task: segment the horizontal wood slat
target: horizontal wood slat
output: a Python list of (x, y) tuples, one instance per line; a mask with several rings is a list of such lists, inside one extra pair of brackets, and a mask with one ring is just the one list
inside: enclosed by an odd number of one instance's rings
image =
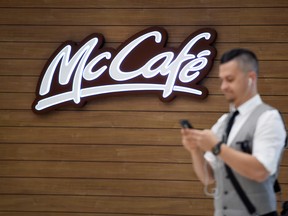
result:
[[(63, 212), (37, 212), (25, 211), (25, 216), (119, 216), (119, 214), (115, 213), (116, 214), (110, 213), (90, 213), (84, 212), (80, 213), (70, 212), (67, 213)], [(11, 212), (3, 211), (5, 212), (0, 212), (0, 216), (23, 216), (23, 212)], [(125, 214), (121, 214), (121, 216), (147, 216), (151, 214), (140, 214), (132, 213), (134, 214), (126, 213)], [(164, 215), (153, 214), (153, 216), (162, 216)]]
[(52, 206), (54, 212), (65, 212), (69, 211), (76, 212), (95, 212), (112, 213), (114, 212), (121, 213), (165, 214), (188, 215), (197, 215), (202, 214), (205, 209), (205, 215), (211, 215), (213, 210), (211, 203), (212, 199), (201, 199), (199, 200), (195, 199), (193, 203), (189, 198), (181, 198), (177, 199), (167, 198), (147, 198), (139, 197), (135, 198), (123, 197), (105, 197), (83, 196), (54, 196), (48, 195), (44, 196), (38, 195), (31, 196), (23, 195), (2, 195), (0, 198), (0, 211), (3, 210), (31, 211), (32, 208), (35, 211), (51, 211)]
[[(31, 93), (36, 91), (36, 87), (38, 82), (39, 77), (31, 77), (23, 76), (19, 77), (9, 76), (2, 76), (0, 82), (0, 92), (5, 93), (9, 93), (7, 92), (13, 93), (18, 92), (27, 93)], [(258, 80), (258, 88), (261, 95), (269, 95), (288, 96), (288, 85), (286, 85), (288, 79), (280, 79), (272, 78), (268, 79), (262, 78)], [(201, 83), (201, 85), (209, 89), (210, 94), (222, 94), (220, 87), (220, 80), (217, 78), (205, 78)], [(146, 94), (150, 94), (147, 91)]]
[(144, 162), (167, 163), (190, 163), (191, 161), (189, 154), (182, 146), (176, 147), (172, 147), (166, 146), (162, 147), (154, 146), (123, 146), (119, 145), (115, 146), (105, 145), (98, 145), (94, 146), (92, 145), (87, 146), (85, 145), (60, 145), (58, 144), (54, 145), (50, 144), (42, 145), (4, 144), (0, 144), (0, 160), (25, 160), (66, 161), (80, 161), (125, 162)]
[[(8, 195), (9, 194), (14, 195), (18, 194), (33, 195), (68, 195), (91, 196), (110, 196), (153, 197), (162, 197), (193, 198), (207, 198), (204, 192), (204, 186), (198, 181), (176, 181), (144, 180), (123, 180), (119, 179), (115, 180), (111, 179), (81, 179), (37, 178), (2, 178), (1, 182), (0, 193)], [(288, 184), (281, 184), (282, 191), (285, 195), (288, 191)], [(211, 185), (209, 189), (214, 188)]]
[(100, 128), (96, 129), (82, 128), (59, 128), (55, 127), (51, 128), (31, 127), (2, 127), (0, 131), (0, 143), (24, 143), (46, 143), (65, 143), (76, 144), (80, 143), (85, 144), (113, 144), (158, 145), (176, 145), (180, 144), (180, 129), (145, 129), (137, 128), (139, 129), (131, 128)]
[[(77, 112), (57, 112), (47, 117), (40, 115), (35, 115), (34, 113), (25, 111), (9, 111), (3, 110), (0, 114), (0, 126), (34, 127), (38, 126), (43, 127), (51, 127), (55, 126), (60, 127), (77, 127), (94, 128), (100, 127), (117, 128), (121, 127), (136, 128), (180, 128), (179, 119), (188, 119), (193, 123), (196, 128), (206, 128), (212, 126), (223, 113), (191, 112), (192, 113), (184, 112), (134, 112), (126, 111), (128, 112), (118, 111), (89, 111), (81, 113)], [(288, 115), (284, 115), (284, 116), (288, 123)]]
[[(197, 180), (197, 179), (192, 169), (191, 163), (184, 164), (168, 163), (130, 163), (108, 162), (83, 162), (49, 161), (1, 161), (0, 168), (0, 177), (23, 177), (46, 178), (88, 178), (92, 179), (96, 178), (107, 179), (127, 179), (150, 180), (175, 180), (179, 181), (190, 180)], [(288, 180), (288, 166), (281, 166), (279, 178), (280, 182), (286, 183)]]
[(62, 212), (64, 213), (71, 211), (87, 213), (97, 213), (101, 212), (101, 214), (106, 215), (112, 212), (117, 212), (118, 214), (125, 215), (131, 214), (135, 215), (139, 214), (144, 215), (158, 214), (173, 215), (209, 215), (213, 214), (212, 201), (211, 199), (195, 199), (193, 203), (189, 199), (181, 198), (176, 199), (166, 198), (137, 198), (121, 197), (121, 199), (112, 197), (89, 197), (85, 196), (81, 197), (69, 196), (70, 197), (62, 196), (45, 196), (37, 195), (33, 196), (19, 195), (2, 195), (0, 198), (0, 211), (29, 211), (28, 216), (33, 208), (33, 212), (41, 211), (40, 216), (44, 212), (51, 213), (51, 207), (56, 210), (52, 213), (57, 215)]
[[(71, 9), (43, 9), (35, 8), (31, 9), (7, 8), (1, 8), (0, 19), (0, 24), (9, 25), (96, 25), (176, 25), (257, 25), (287, 25), (288, 21), (286, 16), (288, 8), (244, 8), (198, 9), (183, 9), (179, 10), (171, 9), (98, 9), (79, 9), (75, 10)], [(174, 16), (174, 20), (170, 18)]]
[[(18, 111), (14, 110), (10, 111), (3, 110), (0, 114), (0, 126), (33, 127), (51, 127), (55, 126), (60, 127), (79, 127), (92, 128), (93, 131), (96, 127), (113, 128), (180, 128), (179, 119), (189, 119), (196, 128), (210, 128), (223, 113), (195, 112), (146, 112), (139, 112), (107, 111), (94, 111), (80, 113), (78, 112), (57, 112), (47, 117), (42, 115), (35, 115), (34, 113), (25, 111)], [(288, 126), (288, 114), (283, 114), (284, 120)]]
[(234, 8), (243, 7), (288, 7), (288, 2), (281, 0), (274, 0), (272, 3), (270, 0), (254, 1), (244, 0), (240, 1), (236, 0), (223, 0), (219, 1), (215, 0), (208, 0), (204, 1), (200, 0), (195, 0), (191, 2), (190, 0), (178, 0), (177, 2), (168, 0), (140, 1), (127, 0), (122, 2), (115, 0), (83, 0), (80, 2), (77, 1), (63, 0), (60, 2), (56, 0), (52, 0), (48, 1), (42, 0), (34, 1), (36, 0), (26, 0), (22, 2), (16, 0), (2, 1), (0, 5), (2, 7), (15, 7), (17, 4), (17, 7), (30, 8), (36, 7), (39, 8), (105, 8), (168, 8), (197, 8), (228, 7), (236, 7)]
[[(140, 95), (136, 97), (134, 96), (129, 95), (120, 97), (114, 96), (109, 97), (91, 101), (85, 106), (81, 108), (72, 108), (68, 107), (65, 109), (75, 110), (73, 111), (81, 110), (85, 111), (90, 110), (111, 110), (134, 111), (181, 111), (188, 112), (193, 111), (224, 112), (228, 112), (228, 105), (223, 96), (221, 95), (210, 95), (204, 100), (200, 100), (192, 99), (189, 97), (179, 96), (173, 101), (169, 103), (164, 103), (160, 101), (158, 97), (154, 95)], [(0, 93), (0, 100), (3, 101), (0, 105), (0, 110), (8, 109), (17, 110), (23, 110), (21, 109), (30, 110), (32, 113), (31, 107), (32, 103), (35, 98), (35, 93)], [(265, 102), (270, 104), (278, 109), (283, 113), (288, 113), (288, 107), (286, 103), (288, 98), (287, 96), (261, 96)], [(58, 111), (54, 111), (50, 113), (54, 113)], [(63, 107), (61, 110), (65, 110)]]
[[(40, 145), (24, 144), (0, 144), (0, 160), (23, 160), (66, 161), (86, 161), (109, 162), (144, 162), (167, 163), (191, 163), (191, 159), (188, 153), (180, 143), (179, 146), (142, 146), (110, 145), (88, 145), (50, 144)], [(281, 163), (282, 166), (288, 166), (288, 149), (284, 153)]]
[[(88, 213), (84, 212), (80, 213), (70, 212), (66, 213), (60, 212), (37, 212), (25, 211), (25, 216), (119, 216), (119, 214), (115, 213), (116, 214), (110, 213)], [(0, 216), (23, 216), (23, 212), (11, 212), (3, 211), (5, 212), (0, 212)], [(121, 216), (145, 216), (145, 214), (138, 214), (132, 213), (134, 214), (130, 214), (124, 213), (126, 214), (121, 214)], [(162, 215), (158, 215), (154, 214), (153, 216), (164, 216)]]
[(129, 128), (72, 128), (52, 127), (54, 128), (46, 127), (1, 127), (0, 134), (0, 143), (19, 143), (30, 144), (49, 143), (58, 144), (62, 143), (77, 144), (109, 144), (137, 145), (181, 145), (181, 140), (180, 129), (163, 129)]
[[(221, 115), (227, 111), (229, 107), (220, 90), (220, 82), (218, 78), (219, 59), (224, 52), (235, 47), (253, 49), (260, 61), (259, 91), (264, 101), (279, 109), (288, 124), (288, 89), (287, 85), (288, 51), (288, 1), (280, 0), (220, 0), (180, 0), (126, 1), (110, 0), (83, 0), (79, 1), (63, 0), (27, 0), (23, 1), (8, 0), (0, 2), (0, 157), (0, 216), (152, 216), (189, 216), (213, 215), (213, 200), (205, 195), (203, 186), (196, 177), (192, 167), (190, 156), (181, 143), (179, 119), (188, 118), (197, 129), (210, 128)], [(35, 98), (35, 89), (41, 72), (48, 58), (66, 40), (79, 42), (92, 33), (102, 33), (105, 39), (104, 47), (118, 48), (124, 41), (134, 34), (151, 26), (160, 26), (166, 29), (168, 33), (167, 47), (176, 48), (193, 32), (204, 27), (214, 28), (218, 34), (215, 44), (217, 55), (211, 73), (200, 83), (209, 89), (210, 95), (204, 100), (198, 100), (185, 95), (179, 96), (169, 103), (164, 103), (155, 95), (146, 93), (108, 96), (96, 98), (83, 107), (67, 106), (43, 115), (38, 115), (32, 112), (31, 105)], [(284, 201), (288, 192), (288, 150), (285, 150), (280, 166), (279, 180), (282, 186)]]
[[(162, 180), (197, 180), (193, 172), (191, 163), (184, 164), (162, 163), (130, 163), (108, 162), (85, 162), (45, 161), (1, 161), (0, 168), (0, 177), (23, 177), (46, 178), (83, 178), (92, 179), (96, 178), (105, 179), (115, 179)], [(279, 172), (282, 173), (285, 171), (283, 175), (283, 179), (288, 172), (284, 169)]]
[[(11, 59), (36, 60), (45, 60), (49, 58), (52, 54), (60, 45), (62, 43), (41, 43), (21, 42), (17, 43), (7, 42), (0, 42), (1, 49), (0, 52), (0, 59)], [(216, 44), (217, 53), (216, 60), (219, 60), (225, 51), (241, 46), (243, 48), (251, 49), (255, 52), (260, 60), (265, 61), (288, 61), (288, 53), (287, 51), (288, 47), (288, 43), (256, 43), (231, 43), (223, 44), (219, 43), (221, 44)], [(106, 47), (110, 47), (115, 49), (121, 44), (117, 43), (106, 43)], [(168, 43), (168, 47), (176, 48), (180, 46), (180, 44), (172, 43), (174, 44)]]
[(187, 197), (207, 198), (203, 191), (203, 185), (198, 181), (176, 181), (144, 180), (123, 180), (119, 179), (115, 180), (111, 179), (67, 179), (49, 178), (51, 179), (43, 178), (2, 178), (1, 182), (0, 193), (3, 194), (14, 194), (49, 195), (63, 195), (96, 196), (115, 196), (148, 197), (175, 197), (182, 198)]
[[(0, 76), (34, 76), (39, 77), (41, 73), (46, 62), (45, 60), (34, 60), (12, 59), (0, 59), (0, 64), (2, 68), (0, 72)], [(288, 61), (259, 61), (259, 78), (288, 78), (288, 74), (286, 70), (288, 67)], [(206, 77), (214, 77), (218, 78), (219, 64), (219, 60), (214, 61), (214, 65), (209, 73)], [(25, 70), (22, 69), (25, 68)]]
[[(122, 43), (130, 37), (138, 32), (143, 30), (149, 27), (137, 26), (89, 26), (91, 27), (83, 26), (16, 26), (12, 25), (12, 26), (6, 25), (8, 26), (0, 26), (0, 31), (3, 32), (0, 36), (0, 41), (5, 42), (16, 42), (51, 42), (55, 43), (56, 42), (61, 43), (68, 40), (79, 41), (83, 40), (84, 38), (93, 33), (101, 33), (104, 37), (106, 42)], [(168, 41), (173, 42), (180, 43), (193, 32), (201, 28), (200, 26), (162, 26), (168, 33)], [(214, 29), (220, 33), (222, 37), (218, 38), (217, 41), (222, 42), (219, 40), (234, 42), (238, 42), (240, 41), (238, 32), (240, 31), (240, 27), (235, 27), (215, 26)], [(267, 31), (272, 33), (281, 31), (282, 27), (275, 27), (271, 26), (270, 25), (271, 29)], [(286, 41), (285, 33), (279, 36), (279, 34), (274, 36), (282, 41)], [(115, 31), (118, 34), (114, 34)], [(34, 33), (31, 35), (32, 31)]]
[[(88, 26), (32, 26), (10, 25), (0, 26), (0, 42), (44, 42), (61, 43), (68, 40), (76, 41), (80, 41), (92, 33), (101, 33), (104, 37), (106, 42), (121, 43), (123, 42), (136, 33), (150, 27), (136, 26)], [(162, 26), (168, 33), (168, 42), (173, 43), (181, 43), (187, 37), (195, 31), (200, 29), (209, 27), (215, 29), (217, 32), (217, 43), (231, 43), (244, 42), (249, 43), (253, 42), (262, 43), (274, 43), (279, 42), (281, 43), (288, 42), (288, 30), (282, 26), (206, 26), (194, 26), (192, 22), (190, 26)], [(117, 34), (113, 33), (117, 31)]]

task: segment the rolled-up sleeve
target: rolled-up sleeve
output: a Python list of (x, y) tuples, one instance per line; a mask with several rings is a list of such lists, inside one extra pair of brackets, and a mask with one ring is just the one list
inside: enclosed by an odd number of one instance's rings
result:
[(285, 127), (280, 115), (277, 110), (270, 110), (265, 112), (259, 117), (256, 128), (253, 141), (253, 154), (263, 165), (271, 175), (276, 173), (280, 157), (285, 143), (286, 133)]
[[(227, 114), (225, 114), (221, 116), (216, 123), (212, 126), (211, 130), (218, 138), (220, 141), (222, 138), (223, 137), (219, 137), (219, 132), (221, 129), (221, 125), (223, 128), (223, 123), (226, 118), (227, 118)], [(217, 157), (214, 155), (213, 155), (211, 151), (207, 151), (204, 156), (204, 157), (209, 163), (213, 169), (215, 169), (217, 164)]]

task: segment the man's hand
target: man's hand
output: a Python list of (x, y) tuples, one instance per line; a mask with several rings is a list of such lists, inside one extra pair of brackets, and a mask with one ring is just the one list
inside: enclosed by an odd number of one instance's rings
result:
[(185, 148), (190, 152), (198, 148), (205, 152), (206, 151), (211, 151), (211, 150), (219, 141), (215, 134), (210, 130), (204, 129), (206, 130), (188, 129), (183, 129), (181, 130), (182, 136), (182, 142)]
[[(213, 172), (210, 166), (206, 161), (204, 157), (204, 151), (203, 147), (204, 145), (201, 141), (205, 142), (206, 140), (210, 140), (209, 143), (214, 141), (213, 137), (217, 140), (214, 134), (209, 132), (195, 129), (183, 129), (181, 130), (182, 138), (182, 142), (184, 147), (190, 152), (192, 160), (193, 167), (195, 172), (197, 176), (204, 185), (213, 184), (215, 180), (214, 177)], [(211, 149), (209, 147), (209, 151), (213, 148), (211, 146)], [(208, 144), (207, 147), (208, 149)]]
[(189, 150), (187, 151), (191, 152), (198, 149), (198, 147), (196, 142), (193, 136), (193, 133), (191, 131), (195, 129), (181, 129), (182, 139), (182, 143), (186, 150)]

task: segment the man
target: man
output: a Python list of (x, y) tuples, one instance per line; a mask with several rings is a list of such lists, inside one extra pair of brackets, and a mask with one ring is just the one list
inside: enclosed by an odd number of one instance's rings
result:
[[(216, 183), (216, 190), (214, 197), (215, 216), (245, 216), (251, 214), (239, 196), (231, 180), (231, 175), (234, 175), (246, 195), (256, 210), (257, 215), (277, 215), (276, 197), (273, 189), (273, 185), (277, 176), (280, 158), (285, 144), (286, 132), (281, 116), (277, 110), (263, 103), (257, 91), (258, 61), (254, 53), (245, 49), (234, 49), (222, 55), (219, 71), (219, 77), (221, 81), (221, 90), (230, 105), (230, 111), (232, 112), (237, 110), (232, 129), (227, 129), (228, 122), (231, 118), (231, 114), (224, 114), (213, 126), (211, 130), (181, 129), (183, 146), (191, 153), (194, 171), (201, 182), (205, 185)], [(229, 175), (229, 169), (233, 171)], [(227, 130), (231, 130), (230, 134)]]

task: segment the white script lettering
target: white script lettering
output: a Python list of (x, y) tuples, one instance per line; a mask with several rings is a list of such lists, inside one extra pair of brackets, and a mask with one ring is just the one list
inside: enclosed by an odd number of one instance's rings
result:
[[(36, 94), (37, 96), (32, 106), (33, 110), (37, 113), (56, 108), (63, 104), (69, 103), (81, 105), (90, 98), (100, 95), (123, 92), (139, 91), (161, 91), (163, 100), (171, 99), (177, 93), (187, 93), (202, 98), (206, 97), (207, 93), (206, 88), (196, 84), (206, 76), (212, 66), (216, 51), (212, 45), (216, 37), (216, 32), (211, 29), (206, 29), (200, 30), (189, 36), (181, 45), (178, 49), (170, 49), (165, 46), (167, 34), (162, 28), (157, 27), (153, 27), (136, 34), (124, 43), (119, 50), (101, 48), (104, 42), (102, 35), (96, 34), (89, 37), (79, 45), (68, 42), (64, 43), (52, 56), (43, 70), (38, 85)], [(105, 83), (98, 83), (105, 79)]]

